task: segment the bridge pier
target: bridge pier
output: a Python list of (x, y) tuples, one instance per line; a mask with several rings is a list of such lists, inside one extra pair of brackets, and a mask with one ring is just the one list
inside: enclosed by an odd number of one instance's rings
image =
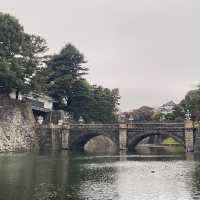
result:
[(59, 150), (60, 148), (60, 141), (61, 137), (60, 132), (61, 134), (61, 129), (56, 127), (52, 124), (50, 124), (51, 141), (51, 149), (55, 150)]
[(61, 135), (61, 148), (64, 149), (69, 149), (69, 141), (70, 129), (70, 125), (66, 125), (62, 130)]
[(194, 131), (195, 138), (194, 136), (194, 151), (196, 152), (200, 152), (200, 124), (199, 123), (195, 123), (194, 126), (195, 130)]
[(127, 135), (127, 129), (128, 131), (127, 126), (127, 124), (119, 124), (119, 149), (122, 150), (127, 150), (128, 148), (128, 144), (127, 140), (128, 142), (127, 138), (128, 140)]
[(193, 152), (194, 150), (194, 130), (193, 121), (189, 120), (186, 120), (185, 123), (185, 144), (186, 152)]

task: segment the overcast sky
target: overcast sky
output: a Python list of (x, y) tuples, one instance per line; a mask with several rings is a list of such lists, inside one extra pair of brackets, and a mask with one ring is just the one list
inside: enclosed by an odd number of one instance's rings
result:
[(200, 81), (200, 0), (89, 0), (0, 0), (0, 11), (9, 13), (18, 18), (24, 27), (26, 32), (38, 34), (47, 40), (51, 52), (58, 52), (66, 43), (71, 42), (85, 55), (90, 71), (88, 78), (92, 84), (99, 84), (111, 88), (119, 88), (122, 97), (121, 102), (121, 110), (127, 110), (139, 107), (143, 105), (158, 106), (170, 100), (178, 102), (182, 99), (187, 91), (194, 88)]

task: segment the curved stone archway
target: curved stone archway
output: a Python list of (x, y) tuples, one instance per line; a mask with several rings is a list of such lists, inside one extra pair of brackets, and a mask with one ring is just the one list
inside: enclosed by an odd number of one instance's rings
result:
[(79, 149), (83, 150), (86, 143), (93, 138), (97, 136), (99, 136), (99, 134), (83, 134), (85, 135), (80, 135), (80, 137), (76, 138), (70, 145), (71, 149)]
[(133, 135), (129, 134), (128, 146), (128, 150), (134, 150), (134, 149), (140, 141), (141, 141), (145, 138), (150, 136), (159, 135), (163, 135), (168, 136), (172, 138), (182, 145), (185, 149), (185, 144), (183, 134), (180, 132), (176, 132), (160, 131), (143, 131), (145, 132), (136, 133), (132, 136)]
[(73, 141), (70, 146), (71, 146), (71, 149), (78, 150), (76, 149), (83, 150), (84, 150), (85, 145), (93, 139), (98, 137), (101, 136), (105, 137), (106, 138), (111, 142), (116, 145), (116, 144), (110, 137), (100, 134), (96, 133), (98, 134), (86, 134), (82, 135)]
[(117, 147), (119, 144), (119, 136), (118, 127), (113, 125), (114, 126), (103, 126), (101, 125), (100, 127), (96, 126), (88, 125), (83, 128), (80, 126), (74, 126), (70, 133), (69, 138), (69, 148), (72, 149), (84, 149), (85, 144), (90, 140), (95, 137), (99, 136), (103, 136), (109, 138)]
[(84, 150), (85, 152), (94, 153), (109, 153), (116, 152), (116, 151), (118, 148), (114, 142), (109, 138), (105, 136), (100, 135), (95, 137), (94, 137), (89, 140), (84, 146)]

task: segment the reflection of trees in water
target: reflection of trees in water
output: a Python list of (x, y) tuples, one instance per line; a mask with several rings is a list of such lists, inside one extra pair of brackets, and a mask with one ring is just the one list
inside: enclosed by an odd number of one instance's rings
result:
[(69, 165), (68, 156), (68, 152), (63, 151), (63, 152), (46, 153), (36, 154), (14, 154), (8, 155), (8, 154), (0, 156), (0, 193), (0, 199), (13, 200), (11, 199), (27, 200), (50, 199), (61, 200), (65, 199), (66, 191), (66, 185), (68, 185), (68, 175)]
[(59, 189), (59, 186), (55, 186), (54, 184), (49, 184), (43, 183), (41, 184), (35, 188), (33, 198), (35, 200), (48, 200), (63, 199), (61, 193), (62, 195), (62, 191), (60, 187)]
[(36, 200), (63, 200), (65, 197), (65, 190), (68, 178), (68, 169), (69, 165), (68, 160), (68, 154), (67, 150), (62, 152), (53, 152), (50, 154), (44, 155), (44, 156), (40, 161), (40, 156), (38, 157), (39, 161), (36, 165), (35, 168), (35, 182), (33, 199)]
[(143, 145), (144, 146), (139, 145), (141, 146), (136, 146), (135, 150), (134, 151), (135, 154), (148, 155), (183, 155), (183, 154), (185, 151), (184, 147), (180, 146), (151, 146), (145, 145), (147, 146)]
[[(109, 163), (114, 160), (118, 161), (120, 159), (118, 158), (105, 157), (97, 156), (97, 157), (90, 154), (86, 154), (89, 156), (84, 156), (80, 154), (80, 157), (74, 156), (75, 159), (70, 160), (70, 169), (68, 179), (69, 183), (67, 191), (68, 197), (67, 199), (73, 200), (94, 199), (94, 200), (97, 198), (98, 200), (103, 198), (98, 198), (98, 194), (102, 194), (100, 190), (104, 188), (107, 189), (112, 185), (114, 177), (113, 175), (116, 171), (114, 169), (110, 167)], [(107, 198), (105, 199), (109, 199), (111, 198)]]
[(33, 193), (33, 189), (32, 184), (34, 181), (33, 170), (34, 172), (34, 158), (28, 153), (10, 153), (8, 154), (1, 154), (0, 159), (0, 164), (1, 162), (0, 169), (0, 198), (8, 200), (16, 199), (25, 200), (30, 199)]

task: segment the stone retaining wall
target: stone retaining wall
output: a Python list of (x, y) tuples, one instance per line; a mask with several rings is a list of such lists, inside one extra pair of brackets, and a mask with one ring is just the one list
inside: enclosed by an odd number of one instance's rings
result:
[(18, 151), (25, 150), (30, 150), (38, 146), (37, 142), (37, 138), (36, 134), (34, 130), (34, 124), (35, 122), (31, 107), (30, 105), (24, 102), (14, 100), (4, 96), (0, 96), (0, 152)]

